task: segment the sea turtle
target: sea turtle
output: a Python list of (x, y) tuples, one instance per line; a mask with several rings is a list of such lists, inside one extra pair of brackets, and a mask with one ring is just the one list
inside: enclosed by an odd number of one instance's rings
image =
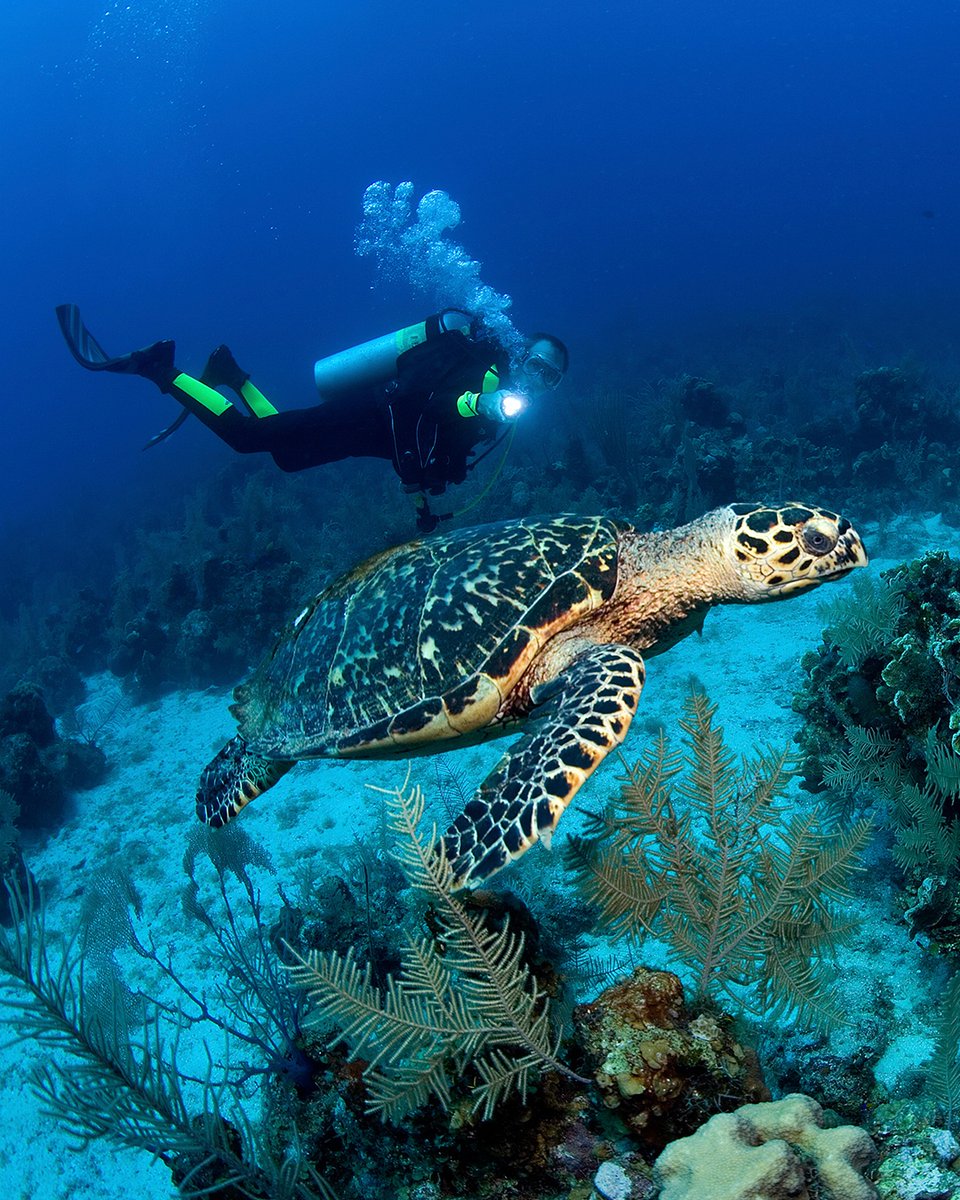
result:
[(774, 600), (804, 591), (868, 563), (861, 539), (848, 520), (832, 512), (802, 503), (767, 505), (740, 503), (719, 508), (677, 529), (645, 533), (609, 516), (572, 516), (509, 520), (402, 545), (372, 557), (331, 584), (297, 613), (249, 681), (237, 688), (232, 708), (239, 730), (204, 770), (196, 798), (200, 819), (221, 827), (302, 759), (395, 757), (429, 753), (524, 729), (522, 737), (508, 750), (442, 838), (458, 886), (484, 880), (539, 840), (547, 844), (565, 808), (587, 778), (627, 733), (644, 683), (644, 660), (700, 627), (710, 605)]

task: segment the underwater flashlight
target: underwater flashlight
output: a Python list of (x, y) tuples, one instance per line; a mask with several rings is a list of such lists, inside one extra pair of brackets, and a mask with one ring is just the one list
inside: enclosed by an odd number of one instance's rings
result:
[(507, 393), (502, 397), (501, 404), (501, 410), (502, 414), (505, 419), (511, 419), (515, 417), (523, 410), (526, 405), (526, 401), (524, 397), (515, 393)]

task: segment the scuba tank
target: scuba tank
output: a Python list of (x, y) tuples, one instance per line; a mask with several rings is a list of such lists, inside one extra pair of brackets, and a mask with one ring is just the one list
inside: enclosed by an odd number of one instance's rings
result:
[(321, 398), (362, 387), (385, 383), (395, 376), (398, 357), (408, 349), (456, 329), (468, 334), (473, 324), (473, 318), (466, 312), (454, 309), (445, 309), (421, 322), (368, 341), (318, 360), (314, 365), (314, 381)]

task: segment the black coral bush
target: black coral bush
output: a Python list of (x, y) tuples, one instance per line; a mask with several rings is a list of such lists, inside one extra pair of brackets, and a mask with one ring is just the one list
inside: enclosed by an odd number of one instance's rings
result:
[(787, 814), (781, 801), (792, 774), (786, 751), (762, 751), (738, 765), (714, 719), (716, 709), (701, 692), (694, 692), (687, 700), (681, 727), (688, 736), (687, 754), (671, 749), (663, 735), (628, 771), (620, 795), (605, 812), (589, 816), (588, 838), (574, 842), (570, 857), (579, 884), (588, 899), (599, 906), (614, 936), (641, 939), (646, 932), (665, 940), (691, 972), (699, 995), (725, 997), (770, 1016), (790, 1010), (812, 1024), (828, 1023), (839, 1015), (822, 961), (848, 929), (839, 913), (858, 854), (868, 841), (869, 825), (862, 820), (843, 833), (823, 829), (815, 813)]
[(398, 836), (403, 867), (409, 881), (431, 904), (433, 928), (429, 936), (404, 933), (401, 972), (389, 978), (383, 993), (372, 984), (370, 965), (361, 971), (352, 953), (312, 951), (291, 969), (297, 983), (308, 989), (315, 1006), (314, 1018), (338, 1026), (334, 1041), (346, 1041), (353, 1057), (368, 1060), (364, 1073), (371, 1111), (395, 1122), (434, 1096), (449, 1106), (453, 1079), (470, 1079), (474, 1109), (489, 1117), (498, 1103), (515, 1092), (525, 1097), (532, 1078), (542, 1071), (558, 1071), (578, 1079), (558, 1058), (559, 1040), (549, 998), (541, 992), (523, 957), (523, 939), (508, 929), (492, 932), (452, 894), (453, 872), (441, 853), (434, 853), (435, 833), (427, 838), (420, 831), (424, 800), (418, 788), (387, 793), (392, 828)]

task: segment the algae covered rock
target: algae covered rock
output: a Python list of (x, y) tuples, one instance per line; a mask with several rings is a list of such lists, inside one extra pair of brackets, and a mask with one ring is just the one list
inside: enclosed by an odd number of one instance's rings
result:
[(956, 1169), (960, 1164), (960, 1143), (950, 1130), (929, 1124), (930, 1105), (919, 1100), (898, 1099), (878, 1106), (873, 1115), (872, 1130), (882, 1155), (876, 1181), (881, 1200), (954, 1200), (960, 1193), (960, 1177)]
[(673, 973), (640, 968), (628, 979), (606, 989), (595, 1001), (576, 1007), (574, 1021), (591, 1068), (608, 1107), (616, 1110), (631, 1130), (647, 1142), (661, 1145), (668, 1139), (698, 1126), (705, 1111), (714, 1111), (723, 1104), (767, 1097), (754, 1053), (738, 1044), (731, 1031), (729, 1018), (717, 1014), (691, 1011), (685, 1004), (681, 982)]
[(694, 1134), (671, 1143), (655, 1162), (655, 1179), (662, 1188), (660, 1200), (794, 1200), (876, 1200), (878, 1193), (867, 1177), (877, 1154), (869, 1134), (854, 1125), (824, 1129), (822, 1107), (804, 1094), (791, 1094), (778, 1101), (745, 1105), (732, 1113), (716, 1114)]

